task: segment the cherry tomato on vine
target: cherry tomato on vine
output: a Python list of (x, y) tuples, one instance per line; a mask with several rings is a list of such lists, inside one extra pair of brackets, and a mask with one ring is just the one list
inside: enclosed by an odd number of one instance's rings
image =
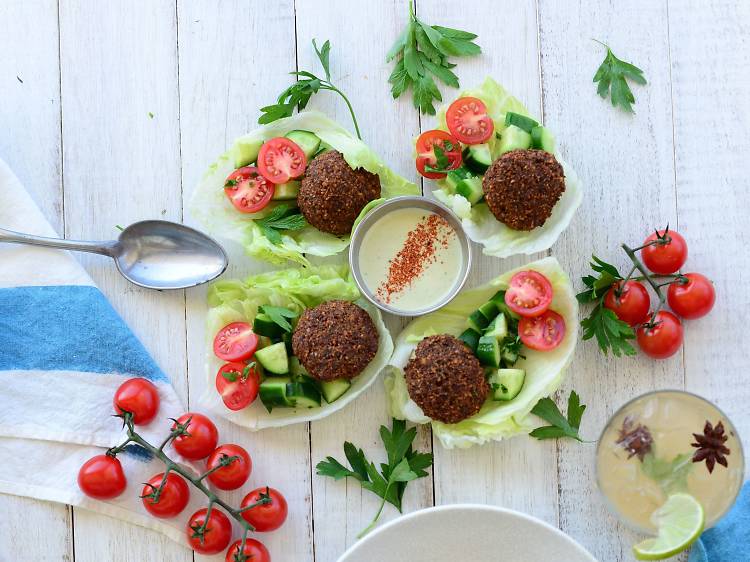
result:
[(84, 463), (79, 470), (78, 477), (78, 485), (82, 492), (90, 497), (102, 500), (115, 498), (125, 491), (127, 483), (120, 461), (114, 457), (103, 454), (93, 457)]
[(257, 502), (266, 497), (270, 497), (271, 501), (265, 504), (256, 506), (248, 510), (242, 512), (242, 517), (249, 523), (255, 527), (256, 531), (263, 532), (276, 530), (283, 524), (286, 519), (288, 511), (288, 506), (286, 500), (280, 492), (273, 488), (262, 487), (254, 490), (245, 496), (241, 504), (242, 509)]
[(303, 151), (296, 143), (287, 138), (277, 137), (265, 142), (261, 147), (257, 161), (260, 174), (273, 184), (282, 184), (303, 174), (306, 168), (307, 160)]
[(260, 542), (251, 538), (247, 538), (243, 546), (242, 551), (245, 557), (244, 559), (239, 556), (241, 539), (234, 542), (229, 548), (226, 554), (225, 562), (241, 562), (244, 560), (248, 562), (271, 562), (270, 554), (266, 547)]
[(462, 160), (461, 146), (456, 139), (445, 131), (437, 130), (431, 130), (421, 134), (416, 143), (416, 151), (417, 153), (416, 164), (417, 171), (423, 176), (429, 179), (438, 179), (446, 177), (446, 173), (426, 171), (426, 167), (437, 167), (438, 164), (435, 152), (435, 145), (443, 150), (448, 163), (445, 169), (451, 170), (460, 167)]
[(679, 278), (669, 286), (667, 294), (668, 304), (675, 313), (686, 319), (696, 319), (708, 314), (714, 305), (716, 296), (713, 284), (708, 278), (699, 273), (688, 273), (683, 276), (688, 282), (684, 282)]
[(524, 317), (536, 317), (544, 313), (549, 307), (553, 297), (553, 289), (548, 279), (539, 272), (530, 270), (516, 273), (511, 279), (504, 298), (507, 306), (514, 312)]
[(205, 530), (202, 536), (197, 531), (206, 521), (207, 508), (200, 509), (191, 516), (188, 522), (186, 532), (189, 546), (196, 552), (203, 554), (216, 554), (222, 551), (229, 545), (232, 535), (232, 526), (230, 521), (226, 515), (217, 508), (213, 506)]
[(530, 318), (526, 317), (521, 317), (518, 326), (518, 332), (522, 343), (531, 349), (539, 351), (549, 351), (557, 347), (563, 340), (566, 330), (565, 322), (562, 316), (552, 310), (548, 310), (540, 316)]
[(229, 175), (225, 183), (224, 192), (236, 209), (243, 213), (256, 213), (266, 207), (273, 197), (275, 190), (274, 185), (261, 175), (258, 169), (253, 166), (246, 166), (236, 170)]
[(654, 317), (650, 318), (648, 322), (640, 326), (635, 333), (638, 345), (645, 354), (653, 358), (662, 359), (672, 356), (679, 350), (683, 340), (683, 328), (679, 318), (669, 311), (659, 311)]
[(459, 141), (467, 145), (484, 143), (491, 137), (494, 131), (494, 123), (488, 115), (486, 106), (480, 99), (473, 97), (460, 97), (449, 106), (446, 113), (446, 124), (451, 134)]
[(240, 410), (246, 407), (256, 399), (258, 393), (260, 381), (260, 375), (255, 367), (243, 363), (235, 362), (224, 364), (217, 373), (215, 384), (217, 390), (228, 409), (235, 411)]
[(176, 424), (173, 424), (172, 429), (175, 429), (177, 424), (183, 425), (187, 425), (187, 434), (176, 437), (172, 442), (175, 450), (186, 459), (191, 460), (199, 460), (208, 456), (216, 447), (218, 440), (218, 430), (211, 420), (202, 414), (189, 412), (179, 417)]
[(604, 306), (613, 311), (618, 318), (632, 326), (639, 324), (645, 321), (648, 315), (650, 307), (650, 296), (645, 286), (637, 281), (629, 280), (623, 285), (622, 281), (614, 283), (604, 298)]
[(113, 400), (114, 409), (120, 414), (127, 412), (133, 414), (133, 423), (136, 425), (145, 425), (151, 422), (157, 414), (160, 403), (159, 395), (156, 386), (145, 378), (133, 378), (123, 382), (116, 391)]
[(219, 446), (211, 453), (206, 462), (206, 469), (210, 470), (220, 466), (222, 458), (235, 456), (240, 457), (232, 461), (229, 465), (219, 468), (208, 476), (208, 480), (218, 488), (222, 490), (233, 490), (238, 488), (245, 484), (252, 470), (252, 462), (250, 457), (246, 450), (238, 445), (232, 444), (225, 444)]
[(173, 472), (169, 472), (165, 483), (155, 503), (153, 495), (162, 484), (164, 473), (157, 474), (150, 478), (144, 486), (142, 490), (141, 496), (144, 507), (150, 514), (158, 518), (171, 518), (176, 516), (184, 510), (188, 503), (190, 498), (190, 491), (187, 483), (181, 476)]
[(214, 353), (219, 359), (229, 362), (237, 362), (249, 359), (255, 352), (259, 343), (259, 337), (254, 333), (250, 324), (243, 322), (234, 322), (225, 326), (216, 334), (213, 344), (213, 349)]
[[(685, 240), (680, 234), (671, 229), (667, 231), (662, 230), (658, 232), (658, 238), (667, 240), (667, 243), (657, 243), (643, 248), (641, 255), (643, 262), (650, 271), (659, 274), (672, 274), (676, 272), (683, 266), (687, 259), (688, 251), (687, 245)], [(647, 244), (657, 239), (657, 233), (652, 233), (643, 243)]]

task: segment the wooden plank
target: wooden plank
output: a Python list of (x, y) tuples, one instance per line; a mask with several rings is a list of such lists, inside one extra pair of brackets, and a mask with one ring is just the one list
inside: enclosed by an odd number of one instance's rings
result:
[[(60, 2), (60, 17), (65, 203), (67, 236), (88, 239), (107, 239), (118, 235), (115, 226), (149, 218), (181, 219), (180, 163), (178, 129), (176, 22), (174, 2), (146, 3), (119, 2), (106, 4), (91, 2)], [(138, 289), (121, 278), (109, 262), (100, 257), (81, 256), (82, 263), (172, 380), (181, 396), (186, 399), (184, 292), (159, 293)], [(192, 560), (190, 551), (159, 534), (78, 509), (75, 513), (75, 551), (78, 562), (110, 559), (115, 551), (119, 560)]]
[[(418, 116), (408, 100), (393, 101), (387, 81), (391, 68), (384, 61), (389, 41), (395, 40), (407, 18), (406, 3), (391, 3), (339, 0), (325, 3), (297, 2), (296, 21), (299, 70), (308, 70), (319, 76), (325, 76), (311, 44), (314, 37), (319, 46), (328, 38), (332, 43), (331, 72), (333, 82), (345, 92), (353, 104), (363, 138), (395, 171), (416, 181), (409, 142), (418, 132)], [(368, 525), (378, 508), (379, 499), (352, 481), (335, 482), (313, 474), (313, 500), (315, 528), (315, 559), (319, 562), (333, 562), (355, 541), (358, 533)], [(378, 379), (367, 392), (344, 410), (311, 425), (311, 467), (329, 455), (343, 459), (343, 442), (348, 440), (363, 448), (368, 456), (378, 462), (385, 460), (378, 430), (381, 425), (390, 426), (382, 383)], [(323, 92), (311, 100), (310, 107), (321, 110), (350, 130), (354, 131), (349, 113), (340, 97)], [(430, 477), (411, 483), (406, 494), (404, 510), (411, 511), (432, 505), (432, 486)], [(385, 320), (395, 337), (406, 322), (394, 316)], [(414, 445), (423, 450), (430, 449), (429, 433), (422, 430)], [(399, 515), (395, 509), (386, 506), (381, 521), (386, 521)], [(346, 24), (342, 25), (342, 16), (346, 12)], [(347, 259), (345, 254), (338, 257), (342, 261)]]
[[(53, 0), (26, 1), (19, 0), (0, 4), (0, 21), (4, 22), (0, 43), (0, 91), (3, 102), (0, 109), (0, 156), (9, 164), (35, 199), (51, 224), (61, 233), (63, 224), (61, 166), (58, 25), (56, 4)], [(5, 532), (0, 535), (0, 557), (9, 560), (21, 560), (28, 556), (30, 544), (38, 552), (48, 554), (58, 560), (71, 561), (73, 557), (71, 509), (65, 506), (16, 496), (0, 495), (0, 511), (24, 516), (7, 518)], [(30, 519), (37, 524), (30, 528), (27, 523)]]
[[(259, 10), (260, 4), (237, 1), (217, 4), (182, 2), (178, 3), (181, 117), (180, 121), (184, 191), (187, 198), (209, 164), (228, 147), (235, 138), (257, 127), (259, 108), (271, 102), (292, 78), (287, 73), (295, 68), (294, 6), (291, 0), (262, 4), (262, 17)], [(252, 433), (226, 422), (217, 422), (224, 442), (235, 442), (245, 447), (253, 458), (254, 466), (249, 485), (229, 496), (236, 505), (251, 488), (268, 484), (281, 490), (289, 503), (289, 516), (281, 531), (257, 537), (269, 547), (274, 560), (313, 560), (313, 553), (308, 425), (304, 424)], [(188, 352), (191, 406), (200, 409), (199, 399), (206, 386), (205, 361), (206, 337), (204, 326), (206, 312), (205, 289), (187, 291)], [(240, 248), (229, 244), (231, 267), (226, 277), (244, 277), (250, 272), (270, 268), (246, 257)], [(196, 554), (196, 560), (206, 559)]]
[[(666, 7), (665, 2), (639, 1), (613, 5), (590, 1), (566, 3), (543, 1), (539, 3), (540, 36), (545, 122), (557, 135), (561, 149), (581, 177), (585, 191), (584, 203), (572, 225), (552, 250), (578, 285), (593, 253), (626, 269), (628, 260), (619, 247), (620, 242), (640, 243), (656, 225), (676, 224)], [(626, 400), (653, 388), (682, 388), (683, 374), (681, 357), (659, 362), (643, 358), (606, 358), (598, 353), (594, 342), (581, 342), (563, 393), (575, 387), (588, 407), (581, 430), (586, 438), (595, 439), (610, 415)], [(600, 560), (631, 560), (630, 545), (642, 538), (619, 525), (609, 513), (595, 486), (594, 446), (559, 441), (560, 526), (584, 545)], [(589, 40), (593, 37), (609, 43), (615, 53), (644, 69), (649, 85), (634, 88), (636, 115), (629, 115), (597, 97), (592, 77), (605, 54), (601, 46)]]

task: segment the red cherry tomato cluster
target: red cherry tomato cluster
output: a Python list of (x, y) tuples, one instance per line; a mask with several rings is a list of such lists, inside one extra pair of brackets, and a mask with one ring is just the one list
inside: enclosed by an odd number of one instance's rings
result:
[(221, 366), (216, 376), (215, 383), (216, 389), (225, 405), (231, 410), (236, 411), (243, 409), (253, 402), (257, 397), (261, 380), (259, 368), (254, 362), (250, 361), (259, 345), (259, 338), (253, 331), (249, 324), (242, 322), (233, 322), (222, 328), (215, 337), (213, 347), (214, 353), (219, 359), (228, 362)]
[[(175, 419), (171, 429), (171, 440), (173, 449), (188, 461), (200, 461), (205, 459), (205, 472), (194, 481), (188, 473), (179, 474), (175, 468), (156, 474), (145, 483), (140, 494), (144, 508), (153, 516), (159, 518), (174, 518), (184, 511), (190, 501), (190, 488), (186, 478), (194, 484), (204, 478), (219, 490), (236, 490), (246, 483), (252, 471), (252, 459), (245, 449), (235, 444), (217, 445), (219, 437), (217, 428), (209, 418), (199, 413), (188, 412)], [(188, 544), (197, 552), (204, 554), (216, 554), (226, 549), (226, 560), (233, 562), (245, 558), (256, 562), (270, 562), (270, 555), (263, 544), (254, 539), (246, 538), (240, 555), (240, 539), (229, 546), (232, 539), (232, 525), (228, 516), (215, 505), (210, 505), (191, 514), (186, 526)], [(90, 497), (101, 500), (115, 499), (125, 491), (128, 483), (120, 461), (116, 456), (122, 446), (90, 459), (79, 469), (78, 484), (82, 492)], [(259, 533), (278, 529), (285, 522), (288, 512), (287, 502), (278, 490), (263, 486), (246, 494), (238, 510), (228, 509), (239, 522), (246, 521)], [(136, 378), (124, 382), (116, 391), (113, 402), (115, 411), (129, 423), (129, 428), (150, 423), (158, 412), (160, 400), (157, 388), (148, 379)], [(257, 337), (249, 343), (247, 333), (242, 325), (230, 325), (215, 348), (229, 359), (240, 360), (251, 356), (257, 346)], [(159, 450), (151, 449), (164, 461), (171, 461)], [(148, 447), (136, 433), (129, 431), (130, 442), (136, 435)]]
[[(471, 97), (461, 97), (452, 103), (446, 111), (446, 124), (450, 134), (441, 130), (431, 130), (423, 133), (418, 139), (416, 145), (416, 168), (421, 175), (429, 179), (440, 179), (446, 176), (447, 171), (459, 168), (462, 163), (462, 145), (469, 145), (485, 143), (491, 138), (494, 131), (494, 123), (488, 114), (485, 104), (477, 98)], [(435, 150), (436, 145), (442, 152), (446, 161), (440, 162)]]
[[(651, 311), (651, 298), (643, 282), (635, 280), (620, 281), (614, 284), (605, 297), (604, 306), (614, 312), (619, 319), (636, 328), (636, 341), (643, 352), (653, 358), (662, 359), (674, 355), (681, 347), (683, 340), (683, 327), (681, 319), (695, 319), (706, 315), (713, 308), (715, 301), (715, 290), (711, 281), (700, 273), (678, 273), (687, 260), (688, 248), (685, 239), (675, 231), (666, 228), (647, 237), (640, 249), (642, 262), (656, 276), (649, 276), (651, 281), (659, 285), (668, 285), (666, 300), (672, 311), (662, 310)], [(659, 284), (661, 275), (669, 280), (665, 283)]]
[(563, 340), (566, 330), (564, 318), (550, 308), (553, 297), (552, 285), (544, 275), (536, 271), (529, 270), (517, 273), (512, 277), (505, 295), (505, 302), (509, 309), (521, 317), (518, 324), (518, 334), (523, 344), (528, 348), (539, 351), (549, 351), (557, 347)]
[(304, 173), (307, 165), (307, 159), (302, 149), (294, 142), (287, 138), (279, 137), (268, 140), (262, 145), (257, 158), (257, 166), (245, 166), (237, 169), (228, 176), (224, 186), (226, 195), (238, 211), (245, 213), (257, 213), (267, 206), (274, 196), (275, 185), (282, 184), (299, 177)]

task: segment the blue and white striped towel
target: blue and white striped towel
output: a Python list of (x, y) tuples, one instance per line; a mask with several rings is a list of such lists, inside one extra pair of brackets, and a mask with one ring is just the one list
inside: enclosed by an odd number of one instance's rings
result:
[[(113, 501), (96, 501), (81, 494), (76, 481), (79, 468), (88, 459), (125, 440), (120, 421), (113, 417), (112, 397), (116, 389), (125, 380), (136, 375), (153, 381), (159, 389), (161, 406), (158, 417), (141, 432), (151, 442), (161, 442), (169, 428), (167, 417), (177, 417), (185, 410), (167, 378), (72, 255), (64, 251), (13, 244), (0, 244), (0, 461), (0, 492), (79, 506), (163, 532), (183, 545), (185, 520), (202, 505), (196, 493), (183, 513), (173, 520), (157, 520), (146, 513), (139, 497), (143, 482), (164, 469), (161, 462), (143, 455), (143, 449), (128, 450), (119, 455), (129, 484), (124, 494)], [(0, 227), (46, 236), (57, 236), (9, 167), (0, 159)]]

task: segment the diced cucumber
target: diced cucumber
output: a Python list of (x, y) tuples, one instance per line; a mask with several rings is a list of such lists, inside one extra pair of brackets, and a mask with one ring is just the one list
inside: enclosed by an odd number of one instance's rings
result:
[(319, 384), (322, 394), (327, 403), (332, 403), (339, 399), (344, 394), (348, 391), (352, 384), (348, 379), (336, 379), (331, 381), (321, 381)]
[(480, 333), (470, 328), (459, 335), (458, 339), (462, 341), (474, 352), (476, 351), (480, 336)]
[(527, 116), (512, 112), (507, 112), (505, 119), (505, 126), (514, 126), (530, 134), (534, 127), (539, 126), (539, 123), (533, 119)]
[(540, 149), (554, 154), (555, 150), (555, 139), (552, 133), (546, 128), (542, 126), (538, 126), (531, 130), (532, 146), (533, 148)]
[(502, 135), (499, 146), (500, 155), (510, 151), (518, 149), (527, 149), (531, 147), (531, 135), (525, 131), (513, 125), (511, 125), (502, 131)]
[(265, 348), (257, 350), (254, 355), (256, 360), (270, 373), (278, 375), (282, 375), (289, 372), (289, 359), (286, 348), (285, 342), (279, 342)]
[(292, 335), (292, 334), (287, 332), (282, 335), (281, 341), (285, 344), (285, 345), (287, 353), (290, 357), (290, 359), (293, 354)]
[(502, 352), (502, 356), (501, 358), (504, 364), (509, 366), (513, 366), (518, 360), (519, 356), (517, 352), (511, 349), (507, 348), (503, 348)]
[(446, 176), (446, 181), (451, 191), (455, 191), (458, 184), (461, 180), (471, 177), (472, 175), (465, 167), (460, 167), (456, 169), (449, 171)]
[(499, 369), (489, 377), (488, 381), (493, 391), (493, 399), (497, 401), (509, 401), (513, 399), (520, 393), (525, 381), (525, 370), (521, 369)]
[(316, 154), (321, 142), (320, 138), (312, 132), (301, 130), (294, 130), (284, 135), (298, 145), (304, 153), (308, 161)]
[(494, 302), (490, 300), (485, 303), (479, 307), (478, 311), (488, 320), (488, 326), (490, 322), (495, 319), (499, 312), (498, 308)]
[(480, 336), (480, 338), (477, 346), (476, 355), (482, 365), (493, 367), (499, 367), (501, 358), (500, 351), (500, 344), (494, 336)]
[(287, 396), (287, 386), (292, 381), (287, 377), (272, 377), (263, 381), (259, 387), (259, 396), (266, 409), (270, 412), (275, 407), (289, 407), (295, 405)]
[(263, 313), (258, 313), (253, 322), (253, 330), (257, 335), (264, 336), (271, 338), (278, 338), (282, 336), (284, 332), (284, 329), (273, 321), (269, 316)]
[(321, 394), (316, 385), (311, 379), (302, 379), (301, 380), (288, 383), (286, 386), (286, 397), (296, 408), (312, 408), (321, 406)]
[(507, 322), (504, 314), (500, 313), (492, 322), (488, 327), (484, 333), (485, 336), (491, 336), (495, 338), (498, 342), (502, 342), (508, 334)]
[(296, 380), (301, 377), (309, 377), (309, 374), (296, 356), (290, 356), (289, 361), (289, 372), (292, 378)]
[(239, 140), (235, 146), (234, 151), (234, 164), (237, 169), (255, 163), (257, 160), (258, 155), (263, 142), (262, 140)]
[(471, 177), (459, 181), (455, 189), (456, 193), (464, 197), (473, 205), (479, 202), (484, 196), (481, 177)]
[(481, 175), (485, 172), (492, 163), (492, 158), (490, 148), (488, 144), (477, 144), (475, 145), (471, 145), (466, 149), (464, 150), (463, 157), (464, 165), (473, 173)]
[(299, 194), (300, 182), (296, 180), (290, 180), (289, 182), (275, 185), (274, 194), (271, 200), (292, 200), (297, 198)]
[(469, 328), (479, 333), (483, 332), (485, 328), (489, 325), (490, 320), (483, 315), (481, 311), (475, 310), (469, 317), (467, 322)]
[(324, 153), (332, 149), (332, 147), (326, 143), (322, 141), (321, 141), (318, 149), (314, 155), (313, 154), (313, 159), (319, 155)]

